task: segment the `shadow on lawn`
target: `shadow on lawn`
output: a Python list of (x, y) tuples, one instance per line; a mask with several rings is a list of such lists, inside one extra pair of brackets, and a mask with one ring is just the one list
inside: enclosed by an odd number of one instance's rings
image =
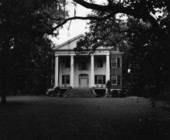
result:
[(14, 100), (16, 101), (7, 101), (7, 103), (6, 104), (2, 104), (0, 101), (0, 109), (3, 108), (13, 108), (20, 107), (26, 104), (24, 101), (20, 101)]

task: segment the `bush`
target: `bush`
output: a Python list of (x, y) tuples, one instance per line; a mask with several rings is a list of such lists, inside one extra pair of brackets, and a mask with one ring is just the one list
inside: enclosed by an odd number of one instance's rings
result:
[(59, 90), (59, 87), (55, 87), (54, 92), (54, 94), (58, 94)]
[(63, 97), (64, 95), (64, 93), (69, 89), (60, 89), (58, 95), (58, 97)]
[(119, 93), (118, 90), (114, 90), (112, 91), (111, 91), (110, 95), (111, 93), (111, 97), (118, 97)]
[(106, 93), (106, 90), (104, 89), (95, 89), (95, 94), (96, 92), (97, 97), (104, 97)]
[(120, 97), (124, 97), (128, 95), (127, 94), (128, 91), (124, 89), (122, 89), (119, 94)]
[(49, 91), (48, 95), (53, 95), (54, 93), (54, 91)]

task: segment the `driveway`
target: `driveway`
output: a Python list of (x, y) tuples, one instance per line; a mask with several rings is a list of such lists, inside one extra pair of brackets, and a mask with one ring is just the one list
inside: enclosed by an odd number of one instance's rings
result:
[(8, 105), (4, 106), (0, 105), (0, 140), (13, 140), (17, 139), (28, 140), (115, 140), (123, 140), (127, 139), (131, 140), (154, 139), (162, 139), (164, 140), (170, 138), (170, 110), (166, 108), (163, 108), (160, 104), (155, 107), (157, 108), (152, 108), (148, 99), (142, 98), (133, 97), (123, 98), (60, 98), (44, 96), (13, 96), (8, 98)]

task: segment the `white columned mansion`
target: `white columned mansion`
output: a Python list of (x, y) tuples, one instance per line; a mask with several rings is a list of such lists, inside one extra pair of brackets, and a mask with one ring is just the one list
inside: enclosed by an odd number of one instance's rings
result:
[(123, 53), (118, 50), (112, 51), (110, 49), (104, 48), (100, 48), (96, 50), (93, 54), (87, 55), (76, 55), (74, 48), (75, 48), (77, 44), (76, 44), (79, 39), (83, 38), (83, 34), (78, 36), (60, 45), (55, 48), (55, 62), (54, 83), (54, 87), (66, 88), (70, 87), (75, 88), (106, 88), (106, 84), (110, 79), (112, 87), (112, 88), (117, 89), (121, 89), (122, 87), (122, 55)]

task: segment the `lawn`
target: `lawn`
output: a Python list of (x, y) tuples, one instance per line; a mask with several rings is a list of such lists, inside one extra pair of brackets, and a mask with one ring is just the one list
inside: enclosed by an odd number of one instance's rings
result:
[(82, 98), (78, 99), (72, 98), (62, 98), (43, 96), (12, 96), (8, 98), (8, 103), (5, 107), (0, 104), (0, 140), (69, 140), (124, 140), (128, 140), (156, 139), (160, 139), (164, 140), (170, 138), (170, 111), (168, 107), (164, 106), (160, 103), (156, 103), (156, 108), (152, 108), (148, 99), (142, 98), (131, 97), (125, 98)]

